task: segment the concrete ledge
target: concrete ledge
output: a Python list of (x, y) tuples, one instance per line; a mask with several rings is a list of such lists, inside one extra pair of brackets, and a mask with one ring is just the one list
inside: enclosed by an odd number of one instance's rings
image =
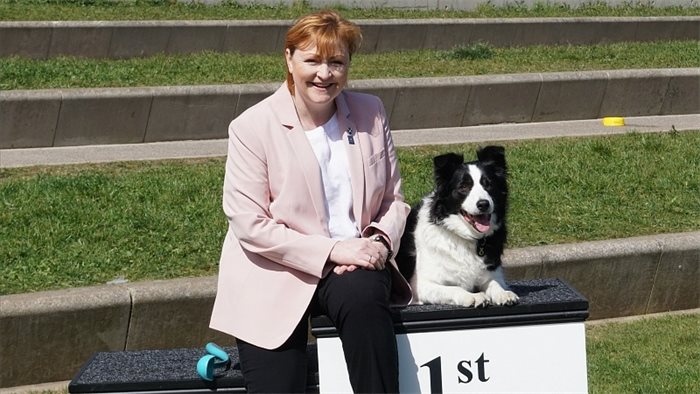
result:
[(698, 78), (692, 70), (687, 70), (684, 72), (680, 72), (670, 76), (669, 84), (664, 98), (661, 110), (664, 114), (687, 113), (697, 113), (700, 106), (700, 83), (698, 83)]
[(533, 116), (543, 84), (543, 74), (516, 74), (514, 75), (498, 75), (488, 78), (478, 79), (473, 83), (465, 111), (462, 117), (462, 126), (501, 123), (518, 123), (529, 122), (533, 120)]
[[(679, 132), (699, 130), (700, 124), (700, 114), (640, 117), (625, 117), (625, 126), (611, 127), (605, 126), (600, 119), (530, 123), (508, 123), (450, 128), (438, 128), (403, 130), (392, 130), (395, 147), (411, 146), (493, 142), (502, 141), (517, 141), (537, 139), (600, 136), (633, 133), (663, 133), (674, 129)], [(88, 145), (84, 146), (16, 149), (0, 149), (0, 168), (115, 162), (126, 161), (182, 159), (227, 156), (228, 139), (209, 139), (126, 144)]]
[[(631, 114), (648, 112), (661, 111), (664, 99), (669, 86), (670, 76), (662, 73), (648, 73), (645, 84), (629, 84), (624, 74), (617, 75), (608, 81), (604, 98), (601, 104), (600, 111), (608, 114), (625, 113)], [(692, 101), (692, 95), (687, 98)]]
[(227, 130), (228, 124), (235, 116), (235, 111), (240, 95), (240, 90), (233, 86), (225, 86), (181, 87), (174, 87), (167, 90), (154, 91), (153, 98), (150, 108), (150, 114), (145, 132), (141, 139), (145, 142), (220, 138), (223, 131)]
[(4, 296), (0, 297), (0, 386), (7, 387), (69, 379), (95, 351), (123, 350), (127, 339), (131, 302), (129, 292), (122, 286), (101, 286), (66, 290)]
[[(697, 308), (700, 302), (700, 292), (697, 281), (700, 275), (700, 239), (695, 232), (669, 237), (658, 238), (662, 252), (658, 266), (655, 273), (654, 285), (651, 292), (645, 313), (655, 313), (676, 310)], [(696, 278), (694, 284), (692, 278)]]
[[(471, 81), (462, 77), (449, 77), (445, 78), (420, 78), (400, 80), (396, 80), (399, 84), (394, 84), (394, 102), (384, 101), (384, 105), (391, 108), (390, 124), (392, 128), (401, 129), (407, 129), (433, 127), (449, 127), (450, 125), (461, 124), (471, 88)], [(371, 86), (367, 91), (373, 93)]]
[(645, 314), (696, 308), (700, 305), (700, 291), (697, 285), (697, 279), (700, 272), (700, 232), (657, 235), (632, 238), (525, 248), (506, 251), (504, 264), (508, 278), (527, 279), (546, 277), (556, 277), (566, 280), (587, 297), (590, 303), (590, 319), (598, 319)]
[[(569, 119), (583, 119), (598, 118), (600, 114), (601, 103), (606, 95), (606, 87), (611, 80), (624, 71), (615, 71), (611, 76), (610, 72), (604, 71), (577, 72), (564, 74), (560, 73), (544, 74), (541, 86), (535, 106), (532, 120), (538, 122), (552, 121), (565, 115)], [(647, 84), (646, 80), (641, 77), (632, 77), (637, 84)], [(642, 74), (647, 70), (637, 70)], [(632, 74), (622, 78), (626, 80)]]
[(207, 328), (216, 292), (216, 277), (206, 277), (204, 278), (188, 278), (165, 281), (142, 282), (126, 285), (132, 297), (132, 307), (129, 322), (129, 335), (126, 342), (125, 350), (160, 349), (203, 346), (208, 341), (216, 341), (222, 343), (230, 343), (233, 338)]
[(83, 145), (96, 143), (103, 144), (143, 142), (145, 132), (149, 117), (152, 100), (152, 92), (147, 89), (134, 89), (126, 88), (111, 91), (107, 96), (102, 89), (66, 90), (61, 91), (62, 98), (60, 111), (54, 138), (54, 146), (66, 146)]
[[(700, 68), (688, 68), (546, 73), (351, 81), (349, 89), (377, 95), (383, 100), (392, 128), (402, 130), (472, 126), (480, 124), (513, 123), (595, 119), (605, 116), (649, 116), (698, 113), (700, 109)], [(243, 111), (275, 91), (280, 83), (267, 84), (88, 89), (20, 90), (0, 92), (0, 149), (49, 147), (227, 138), (227, 124)]]
[[(209, 316), (215, 295), (216, 277), (205, 277), (102, 286), (27, 294), (0, 296), (0, 387), (8, 387), (70, 379), (94, 351), (196, 347), (212, 340), (231, 344), (232, 338), (208, 329)], [(507, 278), (512, 280), (557, 277), (569, 282), (589, 300), (591, 319), (621, 317), (695, 308), (700, 307), (700, 296), (697, 280), (700, 269), (700, 231), (570, 244), (513, 249), (507, 250), (504, 261)]]
[[(283, 53), (285, 33), (291, 24), (292, 20), (274, 21), (267, 20), (251, 21), (110, 21), (0, 22), (0, 56), (20, 56), (42, 59), (58, 56), (75, 56), (93, 58), (124, 58), (150, 56), (158, 53), (181, 54), (205, 51), (249, 53)], [(700, 38), (700, 16), (684, 17), (623, 17), (455, 19), (377, 20), (356, 20), (363, 30), (364, 40), (361, 51), (368, 53), (401, 50), (428, 49), (445, 49), (477, 42), (486, 42), (498, 47), (535, 45), (590, 44), (621, 42), (671, 40), (696, 40)]]
[(62, 92), (55, 90), (43, 90), (39, 91), (0, 91), (0, 147), (28, 147), (53, 146), (62, 100)]

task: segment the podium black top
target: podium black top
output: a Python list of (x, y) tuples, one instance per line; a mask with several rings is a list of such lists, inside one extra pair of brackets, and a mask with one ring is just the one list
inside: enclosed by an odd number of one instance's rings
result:
[[(489, 306), (482, 308), (464, 307), (448, 305), (410, 305), (406, 307), (394, 309), (395, 329), (397, 333), (407, 333), (521, 325), (544, 324), (584, 321), (588, 316), (588, 301), (579, 293), (565, 282), (559, 279), (537, 279), (509, 282), (510, 289), (520, 297), (519, 303), (512, 306)], [(320, 338), (338, 336), (337, 330), (327, 316), (318, 316), (311, 320), (312, 334)]]
[[(150, 394), (163, 393), (246, 393), (243, 377), (241, 373), (237, 347), (224, 347), (231, 360), (231, 368), (224, 372), (221, 368), (215, 370), (215, 380), (210, 382), (200, 378), (196, 371), (197, 361), (207, 353), (203, 348), (107, 352), (96, 352), (84, 365), (69, 385), (69, 393), (137, 393), (146, 392)], [(318, 369), (315, 343), (307, 346), (308, 360), (307, 392), (318, 392)]]

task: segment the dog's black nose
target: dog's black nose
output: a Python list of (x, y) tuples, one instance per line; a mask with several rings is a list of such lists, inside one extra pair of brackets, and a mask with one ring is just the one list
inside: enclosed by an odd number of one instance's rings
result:
[(476, 204), (477, 208), (482, 212), (484, 212), (488, 210), (490, 206), (490, 204), (488, 200), (481, 199), (483, 200), (478, 200)]

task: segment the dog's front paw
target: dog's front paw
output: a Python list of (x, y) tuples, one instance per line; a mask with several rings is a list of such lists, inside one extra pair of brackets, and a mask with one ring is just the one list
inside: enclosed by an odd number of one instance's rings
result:
[(518, 302), (519, 298), (514, 292), (505, 290), (492, 295), (490, 302), (494, 305), (499, 305), (497, 306), (506, 305), (513, 305)]
[(485, 293), (482, 292), (476, 293), (465, 292), (459, 300), (457, 300), (457, 304), (462, 306), (469, 307), (486, 307), (489, 303)]

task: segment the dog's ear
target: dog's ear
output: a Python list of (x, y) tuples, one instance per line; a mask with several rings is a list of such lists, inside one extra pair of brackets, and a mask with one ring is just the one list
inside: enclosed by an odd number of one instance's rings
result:
[(435, 173), (442, 173), (447, 171), (452, 172), (458, 167), (464, 163), (463, 155), (461, 155), (454, 153), (448, 153), (434, 157), (433, 161)]
[(450, 179), (455, 170), (464, 163), (464, 156), (454, 153), (448, 153), (434, 157), (433, 161), (434, 167), (434, 174), (435, 180), (438, 185)]
[(505, 148), (501, 146), (495, 146), (491, 145), (482, 148), (477, 151), (477, 156), (478, 160), (484, 162), (489, 161), (493, 162), (498, 165), (501, 165), (505, 167), (506, 162), (505, 159)]

